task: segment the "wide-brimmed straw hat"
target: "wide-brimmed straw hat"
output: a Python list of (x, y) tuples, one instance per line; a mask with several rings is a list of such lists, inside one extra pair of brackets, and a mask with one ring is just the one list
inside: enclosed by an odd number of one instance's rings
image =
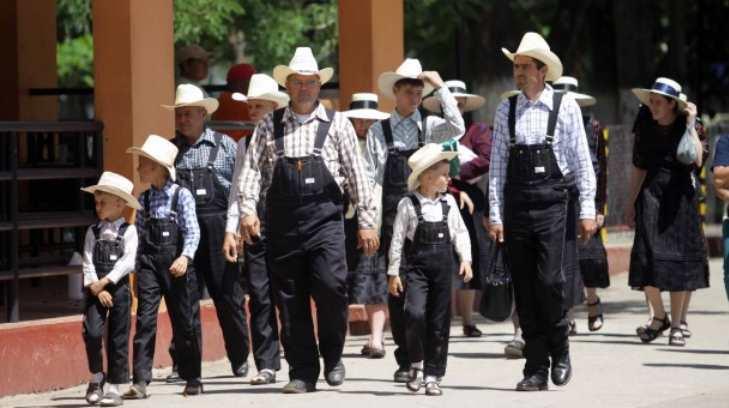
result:
[(272, 102), (276, 104), (276, 109), (284, 107), (288, 105), (290, 99), (289, 95), (283, 92), (279, 91), (278, 84), (273, 78), (265, 74), (255, 74), (251, 76), (249, 84), (247, 95), (236, 92), (232, 94), (232, 99), (242, 102), (246, 102), (250, 100), (263, 100)]
[(175, 164), (175, 159), (178, 153), (178, 148), (173, 143), (161, 136), (152, 134), (147, 138), (142, 147), (131, 147), (126, 150), (126, 153), (140, 155), (145, 157), (155, 162), (164, 167), (168, 170), (171, 180), (175, 181), (176, 177)]
[[(473, 111), (484, 105), (485, 101), (484, 97), (466, 92), (467, 90), (465, 83), (459, 80), (450, 80), (445, 82), (445, 86), (449, 89), (455, 98), (465, 98), (465, 103), (462, 109), (465, 112)], [(439, 113), (441, 112), (441, 105), (438, 99), (432, 95), (423, 100), (423, 105), (428, 111)]]
[(218, 109), (219, 103), (217, 99), (209, 97), (206, 97), (202, 89), (192, 84), (181, 84), (177, 87), (174, 105), (161, 105), (163, 108), (172, 110), (183, 107), (201, 107), (205, 109), (208, 115), (212, 114)]
[(128, 206), (138, 210), (142, 208), (139, 202), (132, 194), (134, 186), (132, 181), (123, 176), (113, 172), (104, 171), (99, 179), (97, 184), (82, 188), (81, 190), (92, 194), (98, 191), (113, 195), (125, 201)]
[(675, 100), (678, 104), (679, 109), (682, 110), (687, 106), (687, 96), (682, 92), (682, 88), (679, 83), (672, 79), (664, 77), (660, 77), (655, 80), (653, 85), (650, 89), (642, 88), (633, 88), (632, 91), (641, 102), (644, 105), (648, 106), (649, 102), (650, 94), (661, 95)]
[(328, 82), (332, 77), (335, 71), (330, 67), (321, 69), (321, 71), (310, 47), (298, 47), (288, 66), (284, 65), (279, 65), (274, 68), (273, 73), (273, 77), (281, 86), (285, 87), (287, 78), (292, 74), (309, 75), (318, 75), (321, 84)]
[(389, 118), (390, 114), (378, 110), (378, 98), (377, 94), (371, 93), (356, 93), (352, 95), (352, 100), (349, 106), (349, 110), (343, 112), (345, 117), (350, 118), (372, 120), (383, 120)]
[[(378, 87), (381, 93), (386, 96), (394, 99), (395, 97), (393, 90), (393, 87), (396, 82), (402, 79), (413, 79), (418, 80), (423, 71), (420, 61), (417, 59), (407, 58), (394, 72), (392, 71), (383, 72), (378, 78)], [(432, 85), (423, 81), (424, 82), (423, 95), (427, 95), (433, 91)]]
[(450, 161), (458, 155), (458, 151), (445, 151), (442, 144), (434, 143), (428, 143), (413, 153), (408, 160), (408, 164), (412, 171), (407, 181), (409, 190), (412, 191), (418, 188), (420, 184), (418, 178), (423, 172), (435, 164), (444, 160)]
[(579, 87), (579, 83), (577, 79), (573, 77), (569, 76), (563, 76), (553, 82), (553, 89), (568, 92), (574, 97), (580, 107), (588, 107), (596, 104), (596, 98), (590, 95), (577, 92)]
[(552, 51), (544, 38), (539, 34), (532, 32), (527, 32), (522, 38), (518, 48), (515, 52), (510, 52), (507, 48), (502, 48), (502, 53), (513, 62), (515, 57), (520, 55), (530, 57), (540, 61), (545, 64), (548, 68), (545, 79), (547, 81), (554, 81), (562, 76), (563, 68), (561, 61), (557, 55)]

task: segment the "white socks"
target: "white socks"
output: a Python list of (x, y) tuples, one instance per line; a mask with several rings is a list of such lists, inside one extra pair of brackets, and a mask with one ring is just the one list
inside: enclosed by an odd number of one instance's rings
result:
[(411, 368), (413, 368), (421, 370), (423, 369), (423, 361), (419, 361), (421, 362), (417, 362), (411, 363)]
[(92, 383), (100, 384), (104, 379), (104, 374), (103, 372), (99, 372), (93, 374), (90, 381)]
[(119, 388), (120, 384), (109, 384), (106, 391), (108, 393), (116, 394), (117, 395), (121, 395)]

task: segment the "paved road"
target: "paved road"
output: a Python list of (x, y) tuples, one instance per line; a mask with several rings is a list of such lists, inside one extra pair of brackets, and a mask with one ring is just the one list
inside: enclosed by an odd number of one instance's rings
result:
[[(723, 289), (720, 260), (712, 262), (712, 288), (695, 293), (688, 322), (695, 335), (684, 349), (667, 347), (667, 337), (660, 338), (650, 345), (642, 345), (634, 334), (635, 327), (647, 320), (642, 295), (626, 288), (627, 275), (613, 277), (613, 286), (602, 294), (607, 313), (605, 326), (599, 334), (587, 334), (584, 308), (578, 311), (578, 328), (582, 333), (572, 338), (571, 347), (575, 373), (572, 382), (564, 388), (551, 387), (550, 391), (538, 393), (519, 393), (512, 390), (519, 379), (522, 361), (506, 360), (502, 354), (504, 344), (510, 337), (511, 323), (478, 323), (487, 336), (477, 339), (462, 338), (458, 324), (453, 325), (448, 371), (443, 383), (444, 396), (436, 398), (410, 394), (405, 388), (390, 381), (393, 370), (392, 341), (387, 341), (388, 356), (383, 360), (367, 360), (357, 357), (365, 337), (353, 337), (348, 340), (344, 355), (348, 376), (344, 385), (336, 389), (319, 382), (320, 391), (312, 394), (289, 396), (278, 393), (286, 378), (282, 374), (275, 386), (253, 387), (229, 376), (229, 364), (223, 361), (206, 364), (203, 369), (206, 392), (202, 397), (186, 398), (180, 395), (180, 386), (156, 382), (151, 385), (151, 400), (125, 402), (126, 407), (249, 407), (288, 407), (349, 408), (445, 406), (452, 407), (550, 407), (571, 408), (625, 407), (656, 408), (672, 407), (709, 408), (729, 408), (729, 306)], [(35, 407), (84, 407), (84, 386), (60, 391), (0, 399), (0, 406)], [(163, 378), (168, 371), (160, 370), (154, 373), (157, 378)]]

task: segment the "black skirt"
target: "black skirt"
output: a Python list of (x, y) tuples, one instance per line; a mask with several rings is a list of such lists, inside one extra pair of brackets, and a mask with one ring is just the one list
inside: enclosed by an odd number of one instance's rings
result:
[(347, 252), (348, 274), (348, 295), (350, 304), (383, 304), (387, 302), (387, 274), (382, 272), (386, 269), (384, 256), (380, 256), (379, 252), (371, 256), (367, 256), (363, 255), (360, 249), (357, 249), (357, 236), (358, 226), (356, 216), (351, 219), (345, 220), (346, 246)]
[(590, 240), (584, 244), (580, 242), (578, 245), (578, 253), (580, 273), (585, 287), (592, 288), (606, 288), (610, 286), (610, 282), (607, 255), (601, 234), (601, 230), (598, 230), (596, 234), (592, 236)]

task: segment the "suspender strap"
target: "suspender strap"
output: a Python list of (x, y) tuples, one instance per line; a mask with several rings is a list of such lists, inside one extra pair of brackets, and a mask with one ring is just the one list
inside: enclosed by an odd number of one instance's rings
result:
[(178, 204), (180, 191), (182, 187), (178, 185), (173, 194), (170, 208), (170, 212), (172, 216), (175, 216), (178, 214)]
[(142, 200), (145, 211), (145, 216), (148, 217), (150, 216), (150, 190), (146, 190), (143, 194)]
[(422, 119), (422, 131), (418, 131), (418, 146), (419, 148), (424, 146), (425, 136), (426, 138), (427, 126), (427, 120), (428, 116), (423, 116)]
[(419, 200), (414, 193), (408, 193), (406, 196), (409, 198), (413, 206), (417, 216), (418, 220), (418, 223), (423, 222), (424, 218), (423, 218), (421, 205), (419, 201)]
[(276, 156), (280, 157), (284, 156), (284, 140), (283, 142), (284, 125), (282, 121), (284, 112), (286, 108), (281, 108), (274, 111), (273, 116), (274, 135), (275, 147), (275, 152)]
[(318, 125), (317, 132), (313, 152), (313, 154), (318, 156), (321, 155), (321, 152), (326, 139), (334, 117), (334, 111), (326, 109), (326, 114), (329, 121), (324, 121), (320, 120)]
[(450, 208), (445, 198), (441, 198), (441, 204), (443, 213), (443, 217), (442, 220), (444, 224), (448, 224), (448, 215)]
[(509, 137), (510, 145), (516, 145), (515, 121), (516, 123), (516, 104), (518, 94), (513, 96), (509, 97), (509, 110), (508, 119)]
[(129, 224), (125, 222), (119, 227), (117, 238), (117, 241), (122, 241), (124, 240), (124, 236), (126, 231), (129, 226)]
[(92, 227), (92, 231), (94, 235), (95, 240), (97, 241), (99, 240), (99, 236), (100, 230), (99, 223), (97, 223)]
[(214, 163), (217, 157), (220, 147), (222, 139), (222, 134), (216, 132), (214, 138), (215, 142), (215, 146), (210, 152), (208, 160), (207, 167), (211, 169), (214, 167)]
[(388, 119), (384, 119), (380, 122), (382, 127), (384, 136), (388, 151), (391, 151), (395, 149), (394, 146), (393, 139), (392, 130), (389, 118)]
[(549, 115), (547, 132), (546, 141), (549, 145), (553, 143), (554, 139), (555, 130), (561, 104), (562, 99), (564, 95), (564, 92), (555, 91), (553, 94), (553, 108)]

